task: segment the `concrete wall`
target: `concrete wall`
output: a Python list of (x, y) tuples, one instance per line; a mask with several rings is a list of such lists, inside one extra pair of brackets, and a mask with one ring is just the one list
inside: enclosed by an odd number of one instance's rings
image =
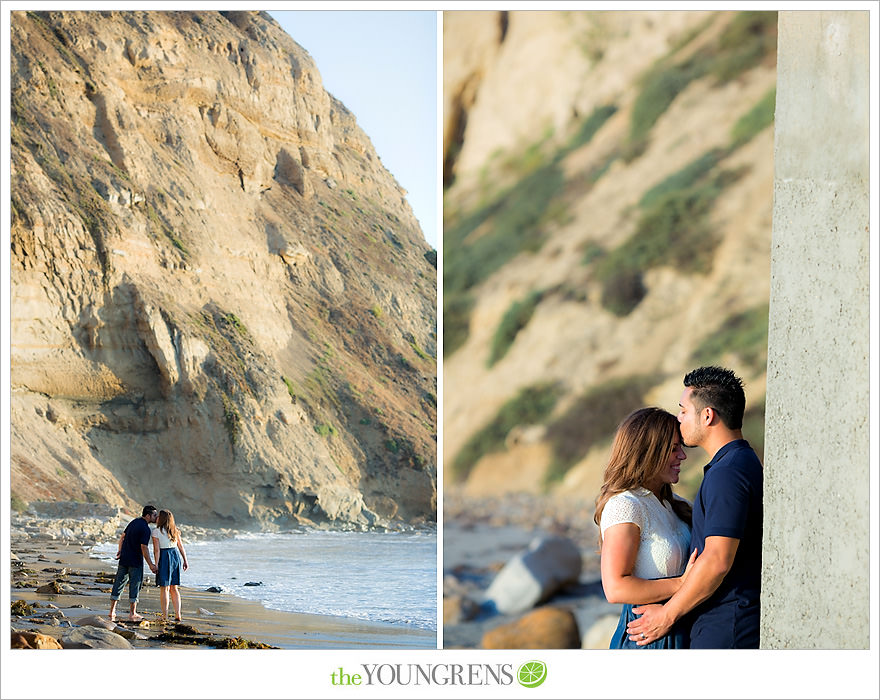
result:
[(761, 644), (763, 648), (820, 649), (869, 648), (869, 90), (869, 12), (852, 11), (794, 11), (779, 13), (778, 73), (775, 130), (775, 172), (765, 450), (765, 502)]

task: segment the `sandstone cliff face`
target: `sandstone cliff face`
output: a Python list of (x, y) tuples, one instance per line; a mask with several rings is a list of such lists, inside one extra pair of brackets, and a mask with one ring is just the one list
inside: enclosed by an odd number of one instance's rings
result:
[[(700, 364), (725, 364), (744, 376), (749, 410), (744, 434), (762, 449), (773, 175), (773, 117), (775, 78), (775, 13), (687, 12), (547, 12), (445, 12), (444, 17), (444, 460), (446, 485), (461, 484), (471, 494), (546, 490), (591, 499), (597, 494), (613, 431), (629, 410), (652, 403), (676, 411), (684, 372)], [(690, 496), (705, 461), (701, 450), (689, 460), (681, 491)]]
[(359, 527), (436, 519), (436, 269), (402, 190), (386, 170), (351, 113), (323, 89), (315, 62), (270, 17), (259, 12), (17, 12), (12, 14), (11, 441), (13, 498), (31, 500), (89, 500), (130, 507), (149, 501), (171, 508), (182, 522), (274, 528), (310, 522)]

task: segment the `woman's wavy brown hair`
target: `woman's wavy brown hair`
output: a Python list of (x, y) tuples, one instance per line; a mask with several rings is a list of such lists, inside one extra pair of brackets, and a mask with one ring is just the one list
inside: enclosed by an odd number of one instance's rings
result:
[[(601, 515), (607, 502), (612, 496), (634, 488), (644, 487), (666, 468), (672, 454), (674, 441), (681, 442), (680, 427), (677, 418), (667, 411), (656, 407), (647, 407), (632, 412), (620, 424), (614, 439), (609, 460), (604, 471), (604, 482), (597, 498), (594, 520), (600, 528), (599, 543), (601, 547)], [(666, 482), (661, 489), (661, 500), (668, 501), (679, 518), (690, 525), (692, 518), (692, 508), (687, 502), (673, 498), (672, 486)]]
[(173, 514), (167, 510), (160, 510), (159, 513), (156, 524), (158, 529), (164, 530), (171, 541), (176, 543), (179, 537), (179, 530), (176, 525)]

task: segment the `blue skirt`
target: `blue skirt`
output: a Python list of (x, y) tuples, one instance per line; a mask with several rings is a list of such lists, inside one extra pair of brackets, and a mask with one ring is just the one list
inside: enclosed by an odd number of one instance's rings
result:
[(689, 648), (689, 636), (678, 622), (667, 635), (649, 644), (639, 646), (635, 641), (631, 641), (626, 631), (627, 626), (631, 621), (636, 620), (639, 616), (633, 613), (633, 607), (640, 607), (624, 603), (617, 628), (611, 640), (610, 649), (684, 649)]
[(160, 551), (156, 577), (157, 586), (164, 587), (171, 585), (180, 586), (181, 558), (177, 548), (162, 548)]

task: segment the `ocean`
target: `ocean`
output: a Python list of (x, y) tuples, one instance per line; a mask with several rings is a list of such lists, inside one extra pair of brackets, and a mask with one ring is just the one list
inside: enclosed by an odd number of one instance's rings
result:
[[(212, 586), (239, 597), (260, 602), (267, 608), (300, 613), (337, 616), (437, 631), (437, 537), (434, 531), (386, 532), (333, 532), (308, 530), (294, 533), (247, 533), (223, 540), (184, 541), (189, 567), (181, 576), (181, 585), (202, 590)], [(93, 547), (93, 556), (112, 563), (117, 546), (114, 541)], [(152, 581), (152, 575), (146, 570), (147, 580)]]

